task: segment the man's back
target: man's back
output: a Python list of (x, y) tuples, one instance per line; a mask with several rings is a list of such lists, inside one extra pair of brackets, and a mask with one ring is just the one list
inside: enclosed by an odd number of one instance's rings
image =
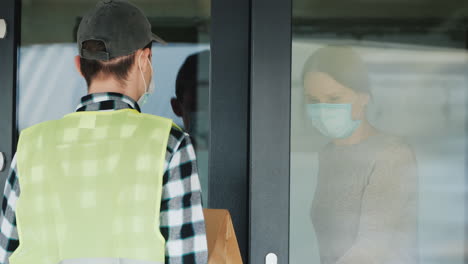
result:
[(163, 170), (168, 137), (173, 121), (164, 118), (142, 114), (130, 109), (109, 112), (78, 112), (67, 116), (62, 119), (43, 123), (28, 129), (21, 135), (17, 154), (22, 196), (17, 208), (17, 222), (22, 246), (11, 257), (11, 263), (42, 263), (57, 263), (65, 259), (76, 259), (86, 255), (88, 259), (97, 258), (134, 259), (164, 263), (164, 240), (158, 228), (161, 199)]
[(13, 159), (4, 194), (0, 228), (0, 263), (8, 263), (12, 253), (11, 264), (54, 263), (133, 263), (207, 263), (206, 233), (201, 203), (201, 194), (194, 150), (188, 134), (177, 128), (173, 128), (170, 120), (139, 113), (140, 108), (154, 90), (154, 72), (151, 61), (153, 41), (166, 43), (151, 31), (151, 24), (140, 9), (126, 0), (102, 0), (97, 3), (95, 8), (84, 15), (77, 32), (78, 55), (74, 59), (77, 70), (86, 80), (88, 94), (82, 98), (75, 113), (57, 121), (47, 122), (22, 132), (17, 155)]

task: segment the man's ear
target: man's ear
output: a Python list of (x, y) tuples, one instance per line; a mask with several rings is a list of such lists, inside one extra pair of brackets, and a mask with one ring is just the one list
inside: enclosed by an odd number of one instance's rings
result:
[[(146, 72), (148, 69), (146, 68), (149, 68), (149, 70), (151, 70), (150, 65), (149, 67), (148, 63), (152, 63), (151, 57), (152, 55), (151, 49), (147, 48), (141, 50), (138, 52), (142, 52), (136, 54), (137, 58), (136, 56), (137, 59), (141, 59), (141, 66), (143, 71)], [(141, 54), (141, 57), (140, 55)], [(137, 62), (138, 64), (138, 61)]]
[(173, 97), (171, 100), (171, 104), (173, 111), (178, 117), (182, 117), (183, 115), (182, 105), (181, 104), (177, 98)]
[(75, 66), (79, 74), (83, 77), (84, 77), (81, 71), (81, 67), (80, 56), (78, 56), (78, 55), (74, 57), (74, 60)]

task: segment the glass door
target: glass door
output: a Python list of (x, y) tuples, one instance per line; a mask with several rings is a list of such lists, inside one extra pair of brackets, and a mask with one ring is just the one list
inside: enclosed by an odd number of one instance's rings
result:
[(327, 263), (465, 263), (466, 193), (466, 131), (467, 81), (465, 76), (468, 65), (464, 24), (457, 20), (448, 22), (443, 17), (432, 21), (414, 23), (414, 18), (399, 18), (389, 23), (383, 18), (374, 18), (369, 21), (354, 19), (331, 27), (321, 20), (315, 21), (316, 30), (298, 25), (294, 29), (292, 65), (291, 162), (291, 263), (310, 257), (312, 247), (316, 261)]
[(467, 18), (466, 5), (456, 1), (346, 1), (312, 1), (292, 0), (291, 12), (283, 1), (253, 1), (253, 36), (251, 148), (252, 163), (251, 210), (253, 216), (252, 221), (251, 237), (260, 244), (251, 244), (251, 263), (265, 263), (268, 253), (275, 253), (280, 263), (362, 264), (367, 263), (466, 263), (468, 214), (466, 210), (468, 194), (466, 173), (468, 84), (466, 77), (468, 63)]
[[(134, 0), (133, 3), (140, 7), (149, 19), (155, 32), (170, 44), (166, 46), (153, 44), (153, 61), (156, 91), (143, 108), (142, 112), (170, 118), (191, 134), (196, 147), (197, 159), (202, 190), (204, 207), (226, 209), (231, 213), (243, 257), (247, 256), (248, 211), (247, 206), (248, 175), (246, 154), (248, 146), (248, 96), (249, 16), (248, 1), (238, 1), (227, 4), (220, 0), (181, 1), (151, 0)], [(0, 19), (6, 18), (9, 32), (6, 39), (0, 39), (0, 53), (1, 103), (0, 152), (4, 152), (9, 163), (13, 155), (16, 144), (16, 132), (44, 121), (59, 118), (75, 110), (82, 96), (86, 94), (86, 83), (75, 69), (73, 58), (77, 55), (76, 36), (77, 28), (84, 13), (96, 4), (98, 0), (71, 0), (63, 1), (45, 0), (33, 1), (27, 0), (17, 1), (9, 0), (0, 2)], [(1, 172), (3, 185), (7, 172)], [(227, 26), (231, 35), (225, 35)]]
[[(204, 193), (204, 204), (208, 203), (208, 122), (208, 110), (210, 45), (210, 1), (196, 2), (170, 2), (132, 1), (144, 11), (152, 24), (153, 31), (167, 40), (171, 45), (164, 46), (155, 44), (153, 48), (153, 60), (156, 91), (141, 111), (169, 118), (192, 134), (197, 149), (200, 179)], [(75, 69), (73, 58), (77, 55), (76, 36), (77, 28), (84, 13), (95, 5), (97, 1), (54, 1), (43, 0), (39, 1), (22, 1), (21, 10), (21, 44), (19, 48), (18, 75), (18, 131), (47, 120), (57, 119), (66, 114), (74, 111), (80, 99), (86, 92), (86, 82)]]
[(17, 26), (18, 18), (14, 11), (15, 1), (4, 1), (0, 2), (0, 88), (0, 174), (0, 187), (3, 191), (4, 184), (4, 180), (7, 176), (12, 158), (16, 149), (16, 140), (17, 136), (15, 123), (16, 117), (16, 90), (12, 88), (16, 85), (16, 80), (15, 76), (16, 70), (16, 46), (19, 40), (18, 34), (14, 33)]

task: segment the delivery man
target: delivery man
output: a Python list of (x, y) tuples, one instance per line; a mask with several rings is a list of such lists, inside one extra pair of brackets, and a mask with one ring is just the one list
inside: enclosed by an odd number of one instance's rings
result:
[(88, 84), (88, 95), (83, 97), (75, 113), (67, 115), (61, 119), (42, 123), (22, 131), (17, 150), (4, 191), (0, 228), (0, 263), (25, 264), (122, 264), (207, 263), (207, 247), (205, 225), (201, 203), (201, 193), (196, 164), (195, 154), (189, 136), (173, 124), (171, 120), (141, 113), (139, 109), (153, 90), (153, 72), (151, 64), (151, 45), (153, 41), (164, 42), (151, 32), (151, 25), (140, 9), (124, 0), (103, 0), (90, 12), (83, 17), (77, 35), (79, 54), (75, 59), (76, 67)]

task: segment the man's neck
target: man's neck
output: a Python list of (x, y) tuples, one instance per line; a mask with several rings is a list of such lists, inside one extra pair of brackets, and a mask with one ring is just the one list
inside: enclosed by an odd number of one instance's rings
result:
[(109, 79), (107, 80), (94, 80), (88, 89), (88, 94), (100, 93), (104, 93), (111, 92), (123, 94), (133, 99), (133, 100), (138, 101), (139, 97), (136, 91), (135, 91), (127, 86), (128, 87), (123, 87), (121, 83), (113, 79)]

